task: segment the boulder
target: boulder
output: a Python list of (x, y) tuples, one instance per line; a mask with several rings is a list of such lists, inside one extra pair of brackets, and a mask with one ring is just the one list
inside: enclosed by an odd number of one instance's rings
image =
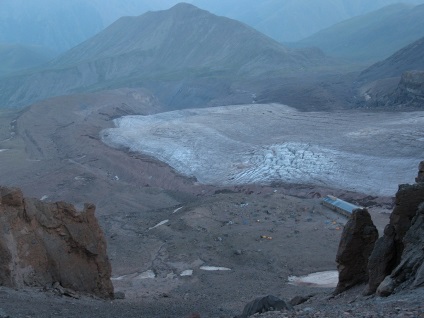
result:
[(106, 242), (102, 231), (95, 216), (95, 205), (85, 203), (83, 211), (77, 211), (73, 205), (64, 202), (48, 203), (36, 199), (24, 198), (20, 190), (0, 187), (0, 285), (19, 288), (26, 286), (42, 286), (51, 285), (55, 283), (63, 288), (107, 298), (113, 298), (113, 286), (110, 279), (111, 273), (111, 267), (106, 252)]
[(258, 298), (250, 302), (245, 306), (242, 314), (237, 318), (246, 318), (253, 315), (257, 313), (263, 313), (269, 311), (279, 311), (284, 309), (287, 310), (291, 310), (294, 308), (290, 304), (283, 300), (277, 297), (272, 295), (267, 296)]
[(353, 211), (351, 216), (343, 230), (336, 258), (336, 261), (338, 265), (339, 277), (338, 284), (333, 294), (338, 294), (358, 284), (363, 283), (368, 281), (368, 273), (367, 269), (368, 259), (374, 247), (374, 245), (378, 237), (378, 232), (372, 221), (371, 217), (367, 209), (357, 209)]

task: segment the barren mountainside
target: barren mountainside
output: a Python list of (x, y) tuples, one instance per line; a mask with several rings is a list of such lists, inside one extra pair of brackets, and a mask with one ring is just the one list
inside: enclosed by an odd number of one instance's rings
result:
[(424, 21), (422, 18), (424, 14), (424, 5), (413, 6), (409, 4), (402, 4), (398, 3), (373, 12), (352, 18), (329, 27), (297, 43), (296, 45), (305, 46), (315, 46), (320, 48), (328, 55), (351, 60), (366, 62), (373, 62), (384, 59), (409, 44), (424, 36)]
[[(44, 98), (77, 92), (98, 90), (106, 88), (145, 86), (159, 93), (170, 92), (171, 104), (173, 91), (178, 94), (182, 84), (192, 81), (198, 86), (185, 93), (189, 95), (203, 95), (198, 103), (207, 102), (217, 96), (225, 95), (233, 82), (250, 79), (288, 74), (319, 66), (326, 63), (326, 57), (318, 50), (291, 50), (249, 27), (237, 21), (214, 15), (188, 4), (179, 4), (168, 10), (147, 13), (141, 16), (122, 18), (108, 28), (97, 35), (60, 56), (47, 67), (40, 71), (10, 78), (0, 82), (0, 88), (3, 93), (0, 102), (3, 106), (14, 107), (23, 106)], [(180, 105), (193, 103), (189, 101)], [(163, 83), (169, 83), (168, 87)]]

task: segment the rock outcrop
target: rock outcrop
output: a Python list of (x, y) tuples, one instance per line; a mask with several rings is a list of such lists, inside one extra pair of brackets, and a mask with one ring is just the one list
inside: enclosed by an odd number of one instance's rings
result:
[(374, 247), (374, 245), (378, 237), (378, 232), (372, 221), (370, 214), (366, 209), (356, 209), (353, 212), (343, 231), (336, 258), (336, 260), (339, 273), (339, 281), (334, 294), (338, 294), (358, 284), (363, 283), (368, 281), (368, 273), (367, 269), (368, 259)]
[(415, 71), (408, 71), (403, 73), (400, 81), (398, 86), (394, 92), (390, 97), (391, 103), (397, 105), (405, 105), (424, 106), (424, 71), (413, 70)]
[(24, 198), (20, 190), (0, 187), (0, 285), (19, 288), (25, 286), (44, 286), (58, 283), (65, 288), (80, 292), (89, 293), (105, 298), (113, 298), (113, 286), (110, 279), (111, 267), (106, 252), (106, 244), (103, 233), (95, 217), (95, 206), (91, 204), (85, 204), (83, 212), (78, 212), (73, 205), (64, 202), (48, 203), (35, 199)]
[(242, 314), (236, 317), (239, 318), (246, 318), (256, 314), (271, 311), (292, 310), (293, 308), (289, 303), (273, 295), (269, 295), (264, 297), (260, 297), (250, 302), (245, 306)]
[[(395, 206), (390, 218), (390, 222), (386, 227), (383, 236), (377, 240), (375, 247), (369, 259), (368, 266), (369, 280), (367, 288), (363, 294), (369, 295), (376, 292), (380, 295), (385, 296), (389, 295), (399, 283), (400, 281), (404, 281), (403, 275), (409, 276), (414, 270), (408, 267), (411, 262), (412, 256), (420, 258), (418, 255), (423, 254), (422, 248), (424, 239), (419, 237), (419, 230), (416, 225), (420, 222), (420, 214), (423, 208), (421, 203), (424, 202), (424, 182), (420, 182), (423, 175), (424, 161), (419, 164), (419, 172), (416, 180), (418, 183), (411, 185), (405, 184), (399, 186), (399, 190), (396, 194)], [(402, 268), (408, 270), (402, 275)], [(412, 261), (416, 265), (416, 260)]]
[(420, 162), (419, 166), (419, 170), (418, 175), (415, 180), (417, 183), (424, 182), (424, 161), (423, 161), (421, 162)]
[(411, 223), (411, 227), (407, 232), (403, 240), (404, 248), (400, 264), (394, 269), (390, 275), (386, 277), (378, 287), (377, 294), (381, 296), (387, 296), (393, 293), (396, 289), (411, 288), (415, 288), (424, 286), (424, 202), (419, 207), (419, 208), (414, 218)]

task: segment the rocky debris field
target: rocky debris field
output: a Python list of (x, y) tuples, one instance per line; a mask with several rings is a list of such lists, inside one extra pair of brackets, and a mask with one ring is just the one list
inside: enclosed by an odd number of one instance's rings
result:
[[(332, 188), (328, 185), (274, 182), (269, 185), (231, 185), (224, 187), (205, 185), (192, 178), (182, 176), (169, 166), (145, 155), (123, 149), (110, 148), (100, 140), (100, 131), (114, 126), (112, 120), (127, 115), (147, 115), (158, 112), (160, 108), (148, 93), (138, 90), (117, 90), (111, 92), (51, 99), (18, 114), (1, 116), (0, 135), (0, 174), (4, 185), (21, 187), (25, 196), (51, 202), (63, 200), (74, 204), (79, 211), (87, 201), (96, 204), (96, 215), (105, 235), (117, 300), (106, 301), (78, 294), (79, 299), (65, 295), (59, 287), (47, 286), (20, 291), (0, 288), (0, 315), (14, 317), (162, 317), (231, 317), (241, 314), (245, 305), (257, 297), (271, 294), (287, 300), (297, 296), (316, 295), (289, 314), (317, 314), (323, 307), (338, 313), (353, 310), (357, 304), (360, 310), (390, 310), (388, 305), (373, 305), (373, 299), (352, 297), (327, 299), (334, 289), (305, 284), (289, 285), (289, 277), (336, 269), (336, 252), (346, 218), (323, 207), (318, 199), (324, 195), (332, 194), (368, 208), (380, 234), (388, 222), (395, 192), (386, 196), (372, 195)], [(379, 114), (352, 113), (353, 117), (376, 123), (376, 130), (351, 127), (357, 140), (376, 140), (369, 148), (377, 158), (378, 149), (394, 160), (417, 153), (417, 144), (422, 136), (413, 128), (421, 123), (421, 112), (396, 114)], [(278, 113), (278, 120), (287, 120), (293, 129), (303, 123), (307, 125), (311, 118), (296, 112)], [(315, 132), (324, 131), (332, 120), (323, 115), (321, 119), (316, 115)], [(413, 181), (418, 161), (414, 161), (406, 182)], [(359, 146), (352, 142), (343, 145), (343, 151), (351, 150)], [(413, 300), (407, 300), (405, 309), (417, 310)], [(392, 179), (391, 172), (374, 172)], [(343, 140), (334, 134), (333, 140), (341, 145)], [(392, 297), (386, 298), (402, 302), (402, 298)], [(258, 119), (252, 115), (249, 124)]]

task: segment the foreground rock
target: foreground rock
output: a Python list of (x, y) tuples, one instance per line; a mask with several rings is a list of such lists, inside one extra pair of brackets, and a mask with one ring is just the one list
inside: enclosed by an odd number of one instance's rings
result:
[(417, 183), (422, 182), (424, 182), (424, 161), (423, 161), (421, 162), (420, 162), (419, 166), (419, 170), (418, 175), (415, 180), (416, 180)]
[(424, 203), (420, 205), (416, 215), (410, 224), (412, 224), (410, 228), (403, 239), (404, 249), (400, 263), (389, 276), (387, 276), (379, 286), (376, 293), (381, 296), (387, 296), (393, 293), (396, 289), (424, 287)]
[(273, 295), (269, 295), (264, 297), (260, 297), (248, 303), (245, 307), (242, 314), (237, 318), (246, 318), (253, 315), (257, 313), (264, 313), (270, 311), (292, 310), (294, 308), (290, 304), (281, 299)]
[(34, 199), (24, 198), (21, 190), (0, 187), (0, 262), (0, 284), (8, 287), (41, 286), (56, 284), (75, 291), (90, 293), (105, 298), (111, 298), (113, 294), (113, 287), (110, 279), (111, 267), (106, 252), (106, 243), (102, 232), (95, 217), (95, 206), (91, 204), (85, 204), (83, 212), (78, 212), (73, 205), (63, 202), (47, 203)]
[[(420, 222), (420, 217), (419, 206), (424, 200), (424, 182), (419, 182), (412, 185), (400, 185), (396, 196), (395, 207), (390, 217), (390, 222), (385, 229), (384, 236), (379, 238), (370, 257), (368, 266), (369, 276), (369, 280), (367, 288), (364, 294), (368, 295), (376, 292), (380, 295), (386, 296), (392, 292), (395, 286), (401, 283), (395, 283), (391, 278), (382, 283), (389, 274), (397, 276), (401, 275), (399, 266), (405, 269), (405, 261), (410, 259), (412, 255), (416, 256), (422, 254), (422, 249), (419, 244), (423, 242), (419, 237), (417, 226), (413, 225)], [(419, 167), (420, 171), (416, 180), (421, 180), (423, 163), (421, 162)], [(410, 272), (406, 272), (402, 275), (410, 275)], [(408, 244), (408, 252), (405, 250)], [(379, 287), (380, 283), (384, 285)], [(411, 237), (417, 238), (412, 240)], [(403, 278), (398, 280), (403, 281)]]
[(358, 284), (363, 283), (368, 281), (368, 276), (367, 267), (368, 259), (374, 247), (374, 245), (378, 237), (378, 232), (371, 219), (369, 212), (365, 209), (356, 209), (352, 214), (343, 231), (336, 258), (336, 262), (338, 263), (339, 281), (334, 294), (338, 294)]

